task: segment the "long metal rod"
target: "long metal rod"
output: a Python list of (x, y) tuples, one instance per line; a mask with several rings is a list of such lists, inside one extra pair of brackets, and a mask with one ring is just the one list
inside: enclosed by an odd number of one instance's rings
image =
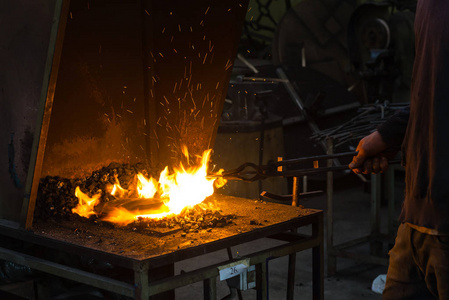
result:
[(395, 221), (395, 195), (394, 191), (395, 175), (395, 167), (390, 167), (387, 171), (385, 178), (385, 194), (387, 199), (388, 211), (388, 234), (391, 238), (395, 236), (395, 225), (394, 219)]
[[(312, 262), (313, 268), (312, 273), (313, 281), (312, 279), (313, 300), (324, 300), (324, 243), (320, 243), (320, 244), (312, 248)], [(319, 236), (323, 237), (324, 227), (324, 223), (322, 218), (316, 223), (312, 224), (312, 236)]]
[(341, 153), (323, 155), (319, 155), (300, 158), (291, 159), (283, 160), (278, 162), (274, 162), (273, 165), (280, 166), (297, 164), (299, 163), (311, 161), (315, 161), (323, 159), (330, 159), (346, 157), (356, 156), (358, 152), (345, 152)]
[(324, 167), (314, 168), (310, 168), (294, 170), (290, 170), (277, 173), (278, 176), (283, 176), (287, 177), (296, 176), (300, 176), (309, 174), (313, 174), (329, 172), (333, 171), (348, 170), (348, 166), (346, 165), (339, 165), (341, 166)]
[[(333, 171), (345, 170), (349, 170), (348, 166), (346, 165), (342, 165), (338, 166), (327, 167), (311, 168), (294, 170), (290, 170), (277, 173), (277, 176), (286, 176), (284, 177), (299, 176), (309, 174), (314, 174)], [(393, 160), (389, 161), (390, 166), (391, 165), (395, 164), (399, 164), (402, 162), (399, 160)]]
[[(287, 76), (284, 71), (280, 66), (276, 71), (279, 77), (284, 80), (283, 82), (285, 87), (287, 90), (293, 101), (296, 105), (307, 121), (311, 121), (309, 120), (308, 119), (308, 115), (306, 111), (303, 103), (300, 97), (297, 93), (293, 86), (290, 82)], [(314, 133), (320, 130), (318, 127), (314, 122), (311, 124), (308, 122), (313, 132)]]
[(261, 82), (269, 82), (267, 83), (274, 82), (288, 82), (288, 81), (284, 79), (274, 78), (262, 78), (252, 77), (248, 77), (242, 76), (244, 77), (241, 77), (243, 81)]
[(252, 64), (247, 60), (239, 53), (238, 55), (237, 53), (237, 58), (245, 64), (252, 72), (256, 74), (259, 73), (258, 69)]
[[(371, 174), (371, 204), (371, 235), (378, 235), (380, 232), (380, 213), (381, 191), (381, 178), (379, 174)], [(370, 251), (372, 255), (379, 256), (382, 251), (382, 243), (377, 241), (370, 241)]]
[[(336, 257), (332, 254), (334, 253), (333, 234), (334, 234), (333, 229), (333, 173), (329, 171), (326, 175), (326, 181), (327, 203), (327, 215), (326, 213), (327, 221), (327, 233), (326, 237), (327, 247), (328, 269), (327, 268), (328, 275), (334, 275), (336, 272)], [(333, 155), (333, 139), (329, 138), (327, 141), (327, 155)], [(332, 160), (328, 160), (327, 163), (328, 168), (332, 168)]]

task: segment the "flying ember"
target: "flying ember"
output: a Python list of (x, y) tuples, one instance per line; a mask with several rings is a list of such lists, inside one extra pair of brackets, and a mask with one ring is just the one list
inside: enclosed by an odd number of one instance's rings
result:
[[(123, 225), (127, 225), (139, 218), (161, 218), (172, 215), (179, 214), (187, 208), (192, 208), (196, 205), (201, 203), (208, 197), (214, 193), (214, 186), (217, 188), (221, 187), (226, 183), (223, 179), (211, 178), (208, 173), (208, 165), (211, 153), (211, 149), (204, 152), (197, 165), (194, 166), (184, 167), (182, 163), (170, 173), (168, 166), (161, 172), (158, 180), (152, 177), (147, 178), (141, 173), (137, 174), (135, 178), (135, 183), (129, 185), (128, 189), (121, 188), (117, 177), (115, 184), (109, 189), (109, 193), (116, 199), (105, 203), (101, 209), (96, 208), (100, 202), (101, 192), (96, 194), (91, 198), (85, 194), (77, 187), (75, 194), (79, 201), (78, 205), (71, 211), (84, 217), (88, 217), (92, 215), (97, 215), (103, 220)], [(186, 147), (183, 147), (183, 153), (189, 162), (189, 155)], [(221, 169), (217, 174), (222, 173)]]

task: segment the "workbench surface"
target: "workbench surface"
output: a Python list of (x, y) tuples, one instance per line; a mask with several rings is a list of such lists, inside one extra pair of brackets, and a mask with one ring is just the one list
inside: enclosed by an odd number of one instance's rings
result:
[(150, 265), (157, 266), (182, 260), (201, 255), (286, 231), (304, 224), (316, 222), (317, 215), (321, 215), (323, 211), (286, 205), (221, 195), (214, 195), (205, 201), (214, 201), (219, 208), (222, 215), (236, 215), (232, 222), (222, 227), (203, 229), (185, 234), (180, 230), (175, 230), (164, 236), (160, 236), (109, 225), (99, 225), (89, 220), (63, 221), (53, 221), (34, 223), (32, 231), (20, 230), (10, 232), (3, 227), (0, 231), (21, 239), (46, 246), (61, 249), (81, 255), (86, 255), (107, 260), (124, 267), (129, 267), (137, 262), (148, 261)]

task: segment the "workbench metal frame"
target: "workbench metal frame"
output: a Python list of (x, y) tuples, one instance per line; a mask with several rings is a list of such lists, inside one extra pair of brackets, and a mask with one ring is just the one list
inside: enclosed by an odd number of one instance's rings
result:
[[(313, 300), (324, 299), (324, 261), (323, 238), (323, 211), (315, 210), (310, 214), (298, 217), (288, 221), (247, 232), (199, 246), (189, 248), (156, 257), (143, 260), (136, 260), (105, 252), (64, 242), (35, 234), (20, 227), (15, 223), (4, 221), (0, 221), (0, 237), (4, 237), (29, 244), (78, 255), (85, 255), (114, 265), (132, 270), (134, 274), (133, 283), (122, 281), (88, 272), (80, 269), (71, 267), (19, 251), (0, 247), (0, 259), (8, 261), (63, 278), (136, 299), (161, 299), (158, 294), (197, 282), (203, 281), (204, 293), (204, 299), (209, 300), (217, 299), (216, 279), (219, 274), (218, 267), (246, 258), (250, 260), (250, 265), (256, 265), (256, 279), (257, 299), (267, 300), (268, 285), (267, 272), (268, 261), (275, 258), (289, 255), (288, 270), (288, 282), (286, 299), (294, 300), (296, 253), (308, 249), (312, 249), (312, 262)], [(270, 238), (287, 242), (285, 244), (219, 263), (185, 273), (153, 281), (148, 278), (152, 271), (164, 268), (173, 268), (174, 263), (197, 256), (262, 238)], [(308, 235), (298, 234), (297, 228), (312, 225), (312, 233)]]
[[(395, 217), (395, 201), (394, 192), (395, 174), (396, 166), (390, 166), (384, 175), (384, 179), (385, 197), (387, 201), (388, 211), (388, 228), (386, 233), (381, 233), (381, 221), (380, 210), (381, 202), (382, 174), (370, 174), (370, 219), (371, 227), (368, 235), (354, 239), (338, 245), (334, 245), (333, 238), (334, 231), (333, 226), (333, 173), (328, 171), (327, 178), (327, 211), (326, 215), (327, 227), (327, 234), (326, 238), (327, 246), (327, 276), (335, 275), (337, 271), (337, 257), (351, 259), (363, 263), (369, 263), (388, 266), (389, 260), (383, 253), (383, 244), (393, 245), (398, 223), (394, 221)], [(357, 252), (351, 251), (351, 248), (358, 246), (365, 243), (369, 243), (370, 250), (370, 254), (362, 254)], [(333, 143), (332, 139), (328, 139), (327, 148), (328, 155), (333, 153)], [(331, 167), (333, 162), (329, 160), (327, 165)]]

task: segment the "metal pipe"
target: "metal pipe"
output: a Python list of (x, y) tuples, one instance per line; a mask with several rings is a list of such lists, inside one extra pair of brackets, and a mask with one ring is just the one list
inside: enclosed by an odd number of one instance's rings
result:
[[(381, 179), (380, 174), (371, 174), (371, 235), (378, 235), (380, 232), (380, 212), (381, 190)], [(370, 243), (370, 254), (375, 256), (379, 256), (382, 250), (382, 242), (372, 241)]]
[[(327, 245), (328, 267), (328, 275), (332, 275), (336, 273), (336, 258), (333, 253), (334, 248), (333, 243), (333, 172), (327, 172), (326, 180), (327, 202), (327, 234), (326, 239)], [(333, 141), (330, 137), (327, 141), (327, 155), (333, 155)], [(333, 168), (332, 167), (333, 162), (330, 158), (327, 162), (327, 169)]]
[[(247, 77), (243, 76), (241, 77), (240, 77), (242, 81), (262, 82), (270, 83), (270, 82), (274, 83), (275, 82), (288, 82), (288, 81), (284, 79), (274, 78), (265, 78), (251, 77)], [(239, 78), (238, 76), (237, 78)]]
[(395, 227), (394, 223), (395, 217), (395, 195), (394, 191), (395, 175), (395, 168), (394, 166), (390, 166), (387, 171), (385, 177), (385, 182), (386, 184), (385, 189), (388, 206), (388, 236), (390, 237), (394, 237), (395, 235)]
[(299, 181), (298, 177), (294, 176), (296, 177), (293, 177), (293, 181), (292, 198), (292, 206), (294, 206), (298, 207), (299, 205), (299, 196), (300, 192)]
[(259, 72), (253, 64), (252, 64), (247, 60), (239, 53), (237, 54), (237, 58), (241, 61), (252, 71), (256, 74), (259, 73)]
[[(275, 70), (281, 79), (286, 80), (282, 82), (284, 83), (284, 85), (292, 99), (299, 109), (300, 111), (304, 116), (307, 121), (307, 114), (305, 110), (304, 106), (300, 97), (295, 90), (293, 86), (290, 82), (287, 76), (283, 70), (283, 69), (279, 67)], [(312, 130), (314, 132), (318, 130), (318, 128), (315, 123), (314, 129), (313, 127)]]

